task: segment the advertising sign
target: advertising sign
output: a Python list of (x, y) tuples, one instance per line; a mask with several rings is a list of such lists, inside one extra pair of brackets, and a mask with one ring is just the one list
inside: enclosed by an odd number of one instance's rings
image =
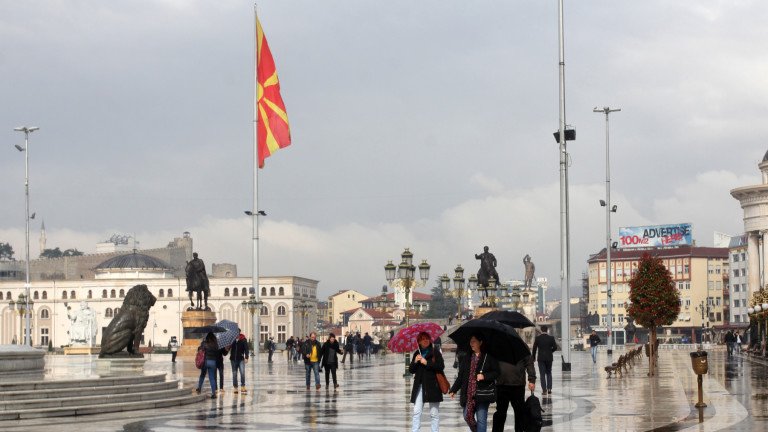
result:
[(669, 247), (687, 245), (692, 245), (692, 225), (689, 223), (650, 226), (628, 227), (623, 227), (619, 228), (619, 237), (618, 248), (640, 248)]

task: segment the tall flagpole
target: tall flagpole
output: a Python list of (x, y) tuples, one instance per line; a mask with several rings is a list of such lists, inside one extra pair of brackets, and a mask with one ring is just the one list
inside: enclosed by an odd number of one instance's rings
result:
[(563, 360), (562, 371), (571, 371), (570, 356), (570, 306), (569, 283), (570, 259), (569, 224), (568, 168), (568, 156), (566, 144), (565, 93), (564, 33), (563, 10), (563, 0), (558, 0), (559, 64), (559, 138), (560, 160), (560, 205), (561, 215), (560, 220), (561, 242), (561, 326), (562, 356)]
[(252, 222), (252, 241), (253, 245), (252, 262), (252, 285), (256, 302), (258, 306), (256, 313), (252, 315), (253, 317), (253, 333), (252, 337), (254, 354), (254, 367), (258, 368), (259, 361), (260, 341), (260, 328), (259, 319), (261, 310), (260, 303), (258, 248), (258, 219), (259, 215), (258, 206), (258, 171), (259, 167), (258, 154), (258, 118), (259, 112), (258, 108), (259, 86), (258, 73), (259, 51), (258, 18), (256, 5), (254, 2), (254, 105), (253, 136), (254, 140), (253, 151), (253, 207), (251, 212)]

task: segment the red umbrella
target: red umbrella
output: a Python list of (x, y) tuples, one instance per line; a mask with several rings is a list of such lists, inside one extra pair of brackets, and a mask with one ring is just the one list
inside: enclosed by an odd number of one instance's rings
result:
[(438, 337), (443, 334), (444, 330), (440, 325), (432, 322), (419, 322), (402, 329), (388, 342), (388, 347), (392, 352), (399, 353), (414, 351), (418, 346), (417, 337), (420, 332), (427, 332), (433, 341)]

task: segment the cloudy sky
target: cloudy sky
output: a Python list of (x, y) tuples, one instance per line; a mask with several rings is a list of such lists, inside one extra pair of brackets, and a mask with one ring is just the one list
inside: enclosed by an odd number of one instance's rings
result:
[[(384, 282), (383, 265), (390, 259), (398, 261), (404, 246), (432, 264), (432, 279), (462, 263), (472, 273), (479, 267), (473, 256), (487, 244), (498, 259), (502, 279), (522, 277), (522, 256), (530, 253), (540, 275), (559, 285), (559, 196), (558, 147), (552, 136), (558, 125), (557, 2), (536, 0), (471, 2), (339, 0), (322, 2), (265, 0), (259, 3), (260, 18), (276, 61), (294, 144), (269, 158), (259, 176), (259, 208), (267, 211), (260, 230), (261, 275), (297, 275), (320, 280), (321, 296), (343, 288), (377, 293)], [(11, 242), (20, 259), (24, 249), (24, 156), (12, 147), (24, 141), (16, 126), (39, 125), (30, 142), (31, 211), (38, 213), (32, 225), (32, 256), (38, 255), (39, 219), (45, 219), (49, 247), (77, 248), (88, 253), (113, 233), (134, 233), (144, 247), (161, 247), (184, 231), (191, 231), (197, 250), (207, 263), (236, 262), (240, 275), (251, 275), (251, 227), (243, 211), (252, 207), (253, 3), (243, 1), (0, 1), (0, 224), (0, 241)], [(588, 256), (605, 246), (605, 213), (598, 203), (605, 195), (605, 117), (593, 107), (622, 108), (610, 118), (613, 219), (614, 237), (620, 226), (691, 222), (698, 245), (711, 245), (714, 230), (738, 235), (742, 227), (740, 207), (728, 190), (759, 182), (758, 164), (766, 150), (768, 77), (768, 5), (760, 0), (621, 1), (565, 1), (567, 123), (577, 129), (577, 140), (569, 145), (571, 165), (572, 284), (577, 287)]]

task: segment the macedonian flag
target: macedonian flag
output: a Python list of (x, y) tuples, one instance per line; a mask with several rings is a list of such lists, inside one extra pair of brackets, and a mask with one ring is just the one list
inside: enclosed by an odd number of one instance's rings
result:
[(280, 86), (274, 61), (260, 23), (257, 16), (256, 21), (257, 58), (256, 63), (256, 83), (257, 87), (256, 118), (257, 125), (256, 130), (259, 168), (263, 168), (265, 159), (281, 148), (287, 147), (291, 143), (289, 125), (284, 103), (280, 94)]

